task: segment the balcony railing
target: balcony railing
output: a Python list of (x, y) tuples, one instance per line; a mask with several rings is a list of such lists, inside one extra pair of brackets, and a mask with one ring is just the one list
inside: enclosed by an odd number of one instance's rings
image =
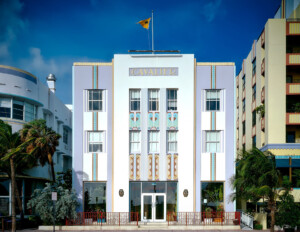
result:
[(300, 22), (287, 22), (286, 29), (286, 34), (289, 35), (300, 35)]
[(261, 91), (261, 103), (264, 103), (265, 99), (265, 87), (263, 87)]
[(286, 65), (300, 65), (300, 53), (287, 53), (286, 56)]
[(300, 125), (300, 113), (286, 113), (286, 125)]
[(265, 118), (264, 116), (261, 120), (261, 130), (264, 131), (265, 129)]
[(263, 75), (264, 77), (265, 71), (265, 58), (263, 58), (261, 65), (261, 75)]
[(286, 86), (286, 94), (289, 95), (299, 95), (300, 93), (300, 83), (287, 83)]
[(261, 35), (261, 47), (264, 48), (265, 44), (265, 30), (264, 30)]

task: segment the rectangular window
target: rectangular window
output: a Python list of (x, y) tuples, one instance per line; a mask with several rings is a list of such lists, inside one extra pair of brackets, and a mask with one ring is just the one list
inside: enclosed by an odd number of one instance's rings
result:
[(68, 129), (64, 128), (63, 129), (63, 142), (66, 144), (68, 144)]
[(88, 110), (91, 111), (103, 111), (104, 109), (104, 100), (103, 96), (104, 92), (103, 90), (95, 89), (93, 90), (88, 90)]
[(140, 131), (130, 131), (130, 153), (140, 153), (141, 151), (141, 135)]
[(253, 77), (256, 73), (256, 58), (255, 58), (252, 63), (252, 75)]
[(206, 111), (219, 111), (220, 109), (220, 90), (206, 90)]
[(256, 136), (253, 136), (252, 139), (252, 147), (255, 148), (256, 146)]
[(256, 125), (256, 112), (255, 109), (252, 113), (252, 127)]
[(252, 102), (256, 100), (256, 83), (252, 88)]
[(170, 153), (176, 153), (177, 151), (177, 131), (168, 131), (167, 134), (167, 150), (168, 148), (167, 152)]
[(88, 132), (88, 152), (104, 152), (104, 132), (98, 131), (96, 132)]
[(149, 111), (159, 111), (159, 90), (155, 90), (151, 89), (153, 90), (149, 90)]
[(155, 131), (150, 131), (149, 134), (149, 153), (154, 153), (159, 152), (159, 132)]
[(246, 82), (245, 78), (245, 74), (242, 78), (242, 82), (243, 90), (245, 89), (245, 80)]
[(245, 122), (246, 121), (242, 122), (242, 130), (244, 136), (245, 134), (246, 129), (245, 125)]
[(242, 104), (242, 111), (245, 112), (245, 103), (246, 99), (243, 99)]
[[(87, 212), (106, 212), (106, 183), (100, 182), (84, 182), (84, 187), (83, 185), (84, 191), (84, 211)], [(100, 220), (102, 219), (97, 219)]]
[[(224, 183), (220, 182), (202, 182), (201, 185), (201, 207), (202, 212), (209, 212), (214, 211), (212, 212), (217, 212), (217, 216), (219, 211), (220, 212), (224, 211)], [(210, 210), (206, 209), (210, 208)]]
[(168, 89), (167, 92), (167, 110), (170, 111), (177, 111), (177, 90), (175, 89)]
[(131, 90), (129, 91), (130, 103), (130, 111), (140, 111), (140, 90)]
[(23, 120), (24, 118), (24, 102), (18, 101), (17, 100), (13, 100), (13, 117), (14, 119)]
[(9, 98), (0, 98), (0, 117), (10, 118), (11, 116), (11, 99)]
[(28, 122), (29, 122), (35, 119), (35, 112), (34, 105), (30, 104), (26, 102), (25, 103), (25, 121)]
[(221, 135), (220, 131), (206, 131), (206, 142), (205, 146), (206, 148), (206, 152), (216, 153), (221, 151), (221, 143), (220, 141)]

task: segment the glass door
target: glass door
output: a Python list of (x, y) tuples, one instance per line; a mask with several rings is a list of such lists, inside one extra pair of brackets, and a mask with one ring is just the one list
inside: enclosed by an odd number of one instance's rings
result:
[(150, 194), (146, 193), (148, 194), (142, 194), (142, 202), (141, 219), (142, 221), (155, 222), (165, 221), (166, 219), (166, 194), (162, 193), (154, 193)]

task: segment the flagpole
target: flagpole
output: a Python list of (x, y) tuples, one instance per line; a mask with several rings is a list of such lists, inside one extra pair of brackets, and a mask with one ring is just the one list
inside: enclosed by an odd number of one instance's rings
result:
[(154, 37), (153, 24), (154, 19), (153, 16), (153, 9), (152, 11), (152, 52), (154, 55)]

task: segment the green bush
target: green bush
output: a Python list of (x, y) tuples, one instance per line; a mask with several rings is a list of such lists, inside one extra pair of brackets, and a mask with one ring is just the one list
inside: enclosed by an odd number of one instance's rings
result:
[(260, 224), (255, 224), (254, 226), (254, 230), (262, 230), (263, 226)]
[(55, 187), (51, 187), (50, 183), (46, 183), (46, 187), (43, 189), (39, 189), (35, 190), (32, 196), (32, 199), (28, 201), (27, 207), (32, 208), (35, 214), (39, 215), (44, 225), (49, 225), (53, 223), (53, 214), (54, 210), (53, 201), (51, 200), (52, 192), (57, 192), (57, 200), (55, 204), (55, 208), (56, 216), (55, 218), (56, 224), (64, 224), (66, 218), (72, 218), (76, 217), (76, 207), (80, 204), (78, 204), (76, 195), (74, 190), (65, 189), (61, 186)]

